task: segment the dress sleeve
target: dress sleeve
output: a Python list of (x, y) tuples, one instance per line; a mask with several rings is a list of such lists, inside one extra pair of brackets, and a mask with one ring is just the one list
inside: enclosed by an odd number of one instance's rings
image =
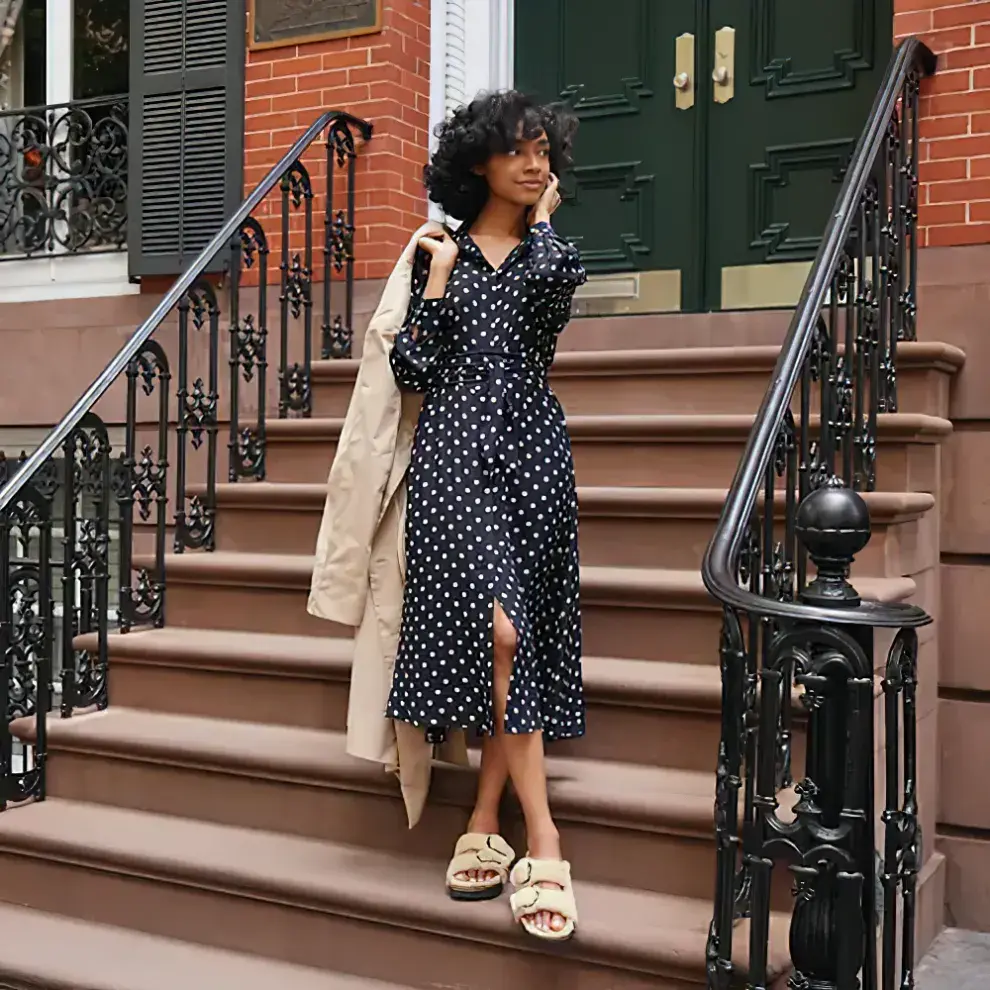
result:
[(530, 228), (531, 241), (527, 261), (527, 280), (538, 290), (537, 297), (539, 310), (546, 314), (559, 333), (569, 318), (571, 300), (577, 287), (585, 283), (587, 276), (577, 249), (570, 243), (557, 234), (548, 222), (540, 222)]
[(424, 392), (428, 389), (440, 359), (446, 349), (448, 324), (448, 311), (445, 299), (423, 299), (428, 273), (428, 260), (417, 255), (412, 281), (410, 302), (405, 321), (395, 340), (390, 356), (390, 362), (394, 377), (400, 388), (407, 391)]

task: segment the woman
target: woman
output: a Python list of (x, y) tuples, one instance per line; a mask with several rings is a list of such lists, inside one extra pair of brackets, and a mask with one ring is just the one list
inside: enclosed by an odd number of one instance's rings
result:
[(462, 223), (458, 230), (420, 239), (409, 312), (389, 357), (399, 388), (425, 393), (409, 469), (403, 621), (387, 715), (425, 728), (434, 740), (452, 728), (475, 729), (482, 737), (482, 760), (475, 807), (447, 872), (448, 891), (456, 900), (486, 899), (500, 894), (516, 855), (500, 835), (499, 802), (510, 777), (524, 813), (529, 852), (511, 871), (513, 913), (528, 932), (542, 938), (569, 938), (578, 922), (568, 863), (562, 860), (558, 833), (548, 804), (543, 741), (581, 736), (586, 728), (582, 687), (576, 497), (571, 448), (561, 407), (546, 383), (558, 335), (568, 321), (572, 295), (586, 277), (575, 249), (555, 233), (549, 221), (560, 202), (556, 174), (567, 165), (576, 119), (511, 92), (487, 95), (456, 111), (438, 131), (439, 145), (425, 176), (430, 198)]

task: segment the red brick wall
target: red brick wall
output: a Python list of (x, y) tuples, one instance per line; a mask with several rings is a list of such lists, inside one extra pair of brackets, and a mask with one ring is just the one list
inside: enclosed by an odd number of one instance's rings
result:
[(924, 83), (921, 105), (921, 182), (920, 220), (924, 245), (939, 246), (990, 243), (990, 0), (895, 0), (895, 34), (899, 37), (914, 34), (920, 36), (939, 56), (937, 75)]
[[(421, 174), (428, 147), (429, 104), (430, 4), (427, 0), (384, 0), (382, 33), (247, 53), (246, 77), (245, 187), (252, 190), (312, 121), (325, 109), (342, 109), (373, 122), (373, 139), (359, 151), (357, 177), (356, 277), (377, 278), (388, 274), (410, 231), (423, 221), (427, 209)], [(281, 205), (274, 195), (258, 211), (272, 240), (273, 251), (279, 250), (278, 221)], [(318, 190), (325, 188), (326, 157), (316, 148), (304, 160)], [(314, 200), (314, 244), (322, 244), (324, 199)], [(335, 184), (335, 204), (343, 204), (344, 184)], [(323, 255), (317, 250), (315, 267), (318, 276)], [(302, 217), (293, 217), (293, 227), (300, 228)]]

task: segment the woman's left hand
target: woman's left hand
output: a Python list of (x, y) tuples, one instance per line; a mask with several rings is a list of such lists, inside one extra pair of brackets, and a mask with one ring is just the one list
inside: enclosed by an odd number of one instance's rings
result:
[(540, 199), (531, 211), (530, 223), (534, 224), (542, 222), (549, 222), (551, 216), (561, 204), (561, 197), (559, 193), (559, 178), (551, 172), (549, 176), (547, 185)]

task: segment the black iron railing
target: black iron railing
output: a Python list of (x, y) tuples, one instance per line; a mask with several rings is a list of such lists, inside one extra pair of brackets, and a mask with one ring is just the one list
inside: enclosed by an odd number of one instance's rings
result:
[[(897, 407), (898, 342), (915, 339), (917, 286), (918, 100), (920, 79), (935, 70), (935, 56), (912, 38), (897, 48), (848, 169), (838, 200), (792, 322), (702, 568), (706, 587), (725, 607), (721, 642), (722, 718), (716, 789), (717, 872), (714, 915), (708, 945), (709, 990), (767, 987), (772, 875), (777, 864), (791, 868), (794, 897), (789, 940), (793, 990), (905, 990), (913, 985), (915, 890), (921, 847), (916, 788), (915, 712), (917, 628), (931, 621), (923, 610), (910, 604), (865, 602), (848, 581), (851, 562), (870, 540), (870, 514), (860, 492), (875, 487), (878, 427)], [(885, 766), (882, 856), (876, 850), (874, 795), (874, 634), (884, 628), (894, 631), (883, 674)], [(806, 720), (806, 758), (803, 773), (792, 773), (791, 750), (795, 696)], [(734, 921), (749, 917), (748, 970), (732, 967)], [(797, 778), (794, 807), (782, 812), (780, 798)], [(877, 961), (876, 922), (881, 924), (882, 959)]]
[[(81, 709), (106, 708), (108, 634), (114, 623), (121, 631), (165, 624), (166, 560), (171, 522), (173, 552), (213, 550), (220, 431), (224, 412), (229, 412), (228, 480), (265, 478), (270, 236), (280, 239), (278, 416), (310, 415), (314, 280), (314, 194), (324, 193), (321, 352), (324, 357), (350, 356), (354, 251), (356, 139), (370, 140), (371, 124), (342, 112), (326, 112), (303, 134), (173, 285), (150, 316), (34, 452), (14, 462), (0, 457), (0, 746), (0, 806), (45, 796), (46, 716), (56, 704), (64, 718)], [(110, 430), (92, 408), (121, 375), (126, 382), (124, 427)], [(230, 278), (222, 291), (203, 274), (221, 252), (230, 257)], [(34, 716), (34, 744), (25, 747), (11, 732), (12, 721)], [(154, 334), (175, 315), (178, 340), (172, 355)], [(318, 191), (302, 157), (326, 160)], [(348, 191), (344, 207), (334, 204), (334, 179), (343, 171)], [(221, 353), (226, 350), (230, 395), (221, 396)], [(79, 637), (85, 634), (97, 644), (95, 649), (79, 650)], [(136, 568), (137, 550), (155, 563)], [(259, 209), (273, 195), (281, 209)], [(335, 286), (344, 288), (339, 313)], [(221, 310), (224, 298), (230, 299), (227, 319)], [(337, 272), (347, 275), (342, 283), (330, 280)]]
[(0, 117), (0, 260), (46, 254), (120, 250), (125, 246), (127, 217), (128, 159), (128, 97), (119, 96), (1, 112)]

